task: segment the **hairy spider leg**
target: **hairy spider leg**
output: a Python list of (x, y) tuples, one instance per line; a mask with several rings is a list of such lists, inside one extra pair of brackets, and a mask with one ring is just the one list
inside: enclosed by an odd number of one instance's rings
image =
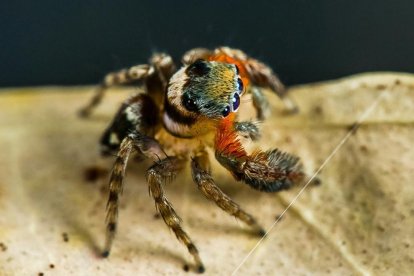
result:
[(191, 165), (192, 173), (192, 177), (197, 186), (206, 198), (212, 201), (220, 208), (224, 211), (251, 226), (255, 232), (261, 236), (265, 233), (264, 229), (259, 225), (253, 216), (246, 212), (217, 186), (209, 171), (209, 165), (206, 164), (207, 154), (205, 151), (200, 151), (196, 156), (192, 158)]
[(205, 271), (205, 269), (201, 259), (197, 248), (188, 235), (183, 229), (181, 225), (181, 219), (175, 211), (165, 195), (163, 189), (163, 184), (169, 179), (174, 178), (177, 172), (183, 168), (184, 159), (180, 159), (176, 157), (168, 157), (156, 163), (147, 171), (147, 181), (149, 185), (149, 189), (150, 193), (154, 199), (156, 206), (156, 208), (162, 217), (167, 226), (174, 232), (178, 240), (182, 242), (187, 248), (189, 252), (193, 257), (196, 265), (197, 272), (201, 273)]
[[(150, 77), (155, 76), (162, 85), (162, 94), (167, 84), (169, 79), (175, 71), (175, 65), (171, 57), (163, 53), (157, 53), (159, 54), (154, 54), (150, 60), (150, 65), (146, 64), (136, 65), (129, 68), (107, 74), (102, 82), (96, 90), (94, 95), (86, 106), (80, 109), (79, 114), (82, 117), (88, 117), (91, 113), (101, 102), (107, 89), (112, 86), (132, 83), (134, 81), (143, 80), (147, 87), (147, 91), (151, 91), (155, 89), (148, 90), (148, 86), (154, 86), (154, 80)], [(146, 80), (152, 79), (149, 83)]]
[(265, 151), (258, 150), (248, 155), (237, 136), (234, 124), (235, 114), (231, 113), (230, 115), (220, 121), (215, 139), (215, 155), (217, 160), (232, 173), (236, 180), (242, 181), (249, 185), (255, 189), (266, 192), (273, 192), (289, 188), (294, 185), (302, 181), (305, 175), (298, 157), (289, 154), (276, 149)]
[(138, 133), (134, 133), (127, 136), (122, 142), (111, 174), (109, 188), (110, 191), (107, 206), (107, 230), (105, 247), (102, 256), (105, 257), (109, 256), (117, 225), (119, 202), (119, 196), (122, 191), (126, 168), (129, 157), (133, 149), (135, 148), (142, 152), (146, 157), (152, 159), (154, 163), (147, 171), (147, 180), (149, 187), (149, 191), (155, 202), (156, 208), (162, 217), (167, 226), (174, 232), (178, 240), (182, 242), (187, 248), (190, 254), (193, 256), (198, 272), (204, 272), (205, 269), (196, 247), (189, 236), (181, 227), (181, 220), (166, 197), (162, 186), (165, 182), (174, 178), (178, 172), (182, 169), (185, 159), (176, 157), (170, 157), (166, 156), (159, 143), (154, 139), (150, 137), (144, 136)]

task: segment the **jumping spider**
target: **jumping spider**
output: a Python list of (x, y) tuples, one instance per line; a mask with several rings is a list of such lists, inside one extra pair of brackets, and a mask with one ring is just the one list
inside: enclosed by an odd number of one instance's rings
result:
[(206, 198), (215, 202), (217, 206), (247, 224), (259, 235), (266, 233), (253, 217), (246, 212), (217, 186), (211, 175), (206, 147), (212, 147), (219, 163), (232, 173), (235, 179), (243, 182), (258, 190), (266, 192), (274, 192), (286, 189), (301, 181), (305, 176), (298, 158), (277, 149), (247, 153), (239, 139), (239, 135), (246, 136), (255, 141), (259, 136), (258, 127), (250, 121), (238, 122), (236, 115), (243, 95), (251, 93), (258, 120), (264, 120), (268, 110), (268, 103), (260, 88), (269, 88), (283, 100), (287, 109), (291, 111), (295, 111), (295, 105), (288, 99), (283, 85), (269, 67), (239, 50), (223, 47), (211, 50), (200, 48), (192, 49), (183, 56), (183, 66), (177, 71), (171, 57), (165, 54), (154, 54), (148, 64), (136, 66), (107, 75), (89, 104), (81, 110), (81, 115), (89, 116), (93, 108), (101, 101), (105, 90), (111, 86), (141, 80), (144, 84), (145, 92), (133, 96), (126, 100), (116, 114), (112, 122), (101, 138), (102, 154), (117, 153), (109, 183), (109, 196), (107, 206), (107, 227), (105, 248), (102, 255), (106, 258), (109, 254), (117, 226), (119, 198), (123, 188), (123, 182), (129, 157), (134, 150), (141, 156), (152, 159), (153, 164), (147, 171), (146, 178), (158, 211), (167, 225), (175, 234), (178, 240), (183, 242), (194, 259), (198, 273), (205, 270), (196, 247), (181, 225), (181, 220), (164, 193), (163, 185), (166, 180), (174, 178), (188, 160), (191, 162), (192, 178)]

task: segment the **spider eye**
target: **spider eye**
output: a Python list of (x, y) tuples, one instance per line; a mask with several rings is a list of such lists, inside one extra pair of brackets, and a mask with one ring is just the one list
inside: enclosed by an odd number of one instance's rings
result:
[(239, 108), (240, 101), (240, 97), (238, 93), (235, 93), (232, 100), (233, 110), (237, 110), (238, 106)]
[(224, 109), (222, 113), (223, 117), (225, 117), (229, 115), (230, 111), (230, 106), (226, 106), (226, 108)]
[(203, 60), (199, 59), (198, 59), (187, 68), (187, 73), (191, 75), (200, 76), (206, 75), (206, 74), (210, 72), (210, 68), (208, 66), (207, 62)]
[(193, 111), (193, 112), (198, 110), (198, 107), (195, 100), (190, 98), (190, 97), (187, 93), (185, 94), (184, 94), (182, 99), (182, 103), (187, 110), (189, 111)]
[(238, 80), (238, 89), (240, 93), (243, 91), (244, 87), (243, 83), (241, 79), (242, 78), (238, 78), (237, 82)]
[(236, 64), (235, 66), (236, 72), (238, 75), (240, 72), (239, 68)]

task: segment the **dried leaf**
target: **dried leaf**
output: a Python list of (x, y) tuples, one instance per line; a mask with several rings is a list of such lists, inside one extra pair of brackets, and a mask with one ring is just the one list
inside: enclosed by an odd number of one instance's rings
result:
[[(319, 176), (323, 185), (316, 187), (307, 187), (237, 272), (237, 275), (366, 274), (382, 274), (407, 275), (414, 270), (414, 171), (414, 146), (414, 75), (389, 73), (360, 75), (340, 80), (292, 88), (291, 94), (301, 109), (299, 114), (291, 116), (282, 115), (280, 100), (270, 95), (274, 111), (271, 119), (262, 124), (262, 140), (257, 144), (249, 143), (250, 149), (259, 145), (264, 149), (277, 147), (300, 156), (310, 175), (318, 169), (367, 110), (371, 111), (323, 168)], [(91, 87), (43, 87), (37, 88), (4, 89), (0, 95), (0, 143), (3, 157), (0, 161), (0, 275), (36, 275), (40, 273), (62, 275), (115, 275), (184, 274), (182, 264), (192, 261), (186, 250), (167, 229), (162, 220), (154, 217), (155, 209), (145, 182), (145, 167), (150, 163), (130, 164), (120, 212), (119, 228), (110, 259), (101, 259), (98, 254), (103, 245), (107, 177), (113, 158), (103, 159), (98, 155), (98, 139), (118, 105), (130, 91), (114, 89), (94, 115), (88, 120), (78, 119), (75, 111), (91, 97)], [(184, 227), (195, 241), (207, 268), (206, 275), (229, 275), (235, 270), (258, 241), (241, 222), (237, 222), (205, 199), (191, 181), (190, 174), (188, 170), (166, 187), (167, 195), (184, 221)], [(221, 187), (244, 208), (257, 216), (258, 220), (268, 229), (299, 192), (301, 187), (276, 194), (261, 193), (233, 180), (227, 172), (215, 164), (214, 177)]]

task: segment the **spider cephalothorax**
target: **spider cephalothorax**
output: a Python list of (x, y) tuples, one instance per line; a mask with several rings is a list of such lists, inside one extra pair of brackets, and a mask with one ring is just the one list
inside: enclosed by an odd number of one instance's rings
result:
[(284, 100), (285, 105), (290, 111), (294, 111), (295, 107), (286, 95), (284, 87), (270, 68), (256, 59), (251, 58), (239, 50), (222, 47), (211, 51), (200, 47), (189, 51), (183, 57), (183, 65), (177, 72), (171, 57), (165, 54), (157, 54), (152, 57), (149, 65), (139, 65), (107, 75), (90, 104), (81, 110), (81, 114), (86, 117), (100, 101), (106, 88), (116, 84), (129, 83), (136, 80), (142, 80), (146, 91), (131, 97), (124, 102), (102, 137), (101, 144), (103, 153), (118, 152), (109, 183), (109, 195), (107, 211), (107, 228), (106, 243), (103, 256), (108, 256), (116, 230), (119, 198), (128, 159), (133, 150), (145, 157), (153, 160), (154, 164), (147, 170), (147, 180), (150, 192), (155, 201), (156, 207), (167, 225), (186, 246), (194, 258), (198, 271), (203, 272), (204, 268), (196, 247), (181, 226), (180, 219), (165, 195), (162, 186), (166, 180), (174, 177), (183, 167), (186, 161), (191, 161), (192, 177), (200, 191), (220, 208), (251, 226), (256, 233), (263, 235), (264, 231), (252, 216), (243, 210), (216, 185), (211, 175), (206, 147), (213, 147), (216, 158), (220, 164), (230, 171), (236, 180), (241, 181), (260, 191), (271, 192), (287, 189), (302, 180), (304, 176), (299, 158), (276, 149), (264, 151), (257, 150), (250, 154), (244, 148), (239, 138), (240, 135), (256, 140), (259, 136), (258, 127), (250, 121), (237, 122), (237, 112), (243, 95), (250, 93), (259, 120), (265, 119), (269, 106), (260, 88), (265, 87), (269, 88)]
[(182, 137), (194, 137), (212, 130), (212, 129), (219, 119), (228, 116), (230, 112), (236, 112), (239, 106), (241, 94), (243, 93), (243, 83), (238, 73), (237, 65), (213, 61), (211, 62), (199, 59), (190, 65), (183, 67), (172, 76), (169, 83), (165, 100), (163, 119), (164, 125), (166, 129), (175, 135)]

